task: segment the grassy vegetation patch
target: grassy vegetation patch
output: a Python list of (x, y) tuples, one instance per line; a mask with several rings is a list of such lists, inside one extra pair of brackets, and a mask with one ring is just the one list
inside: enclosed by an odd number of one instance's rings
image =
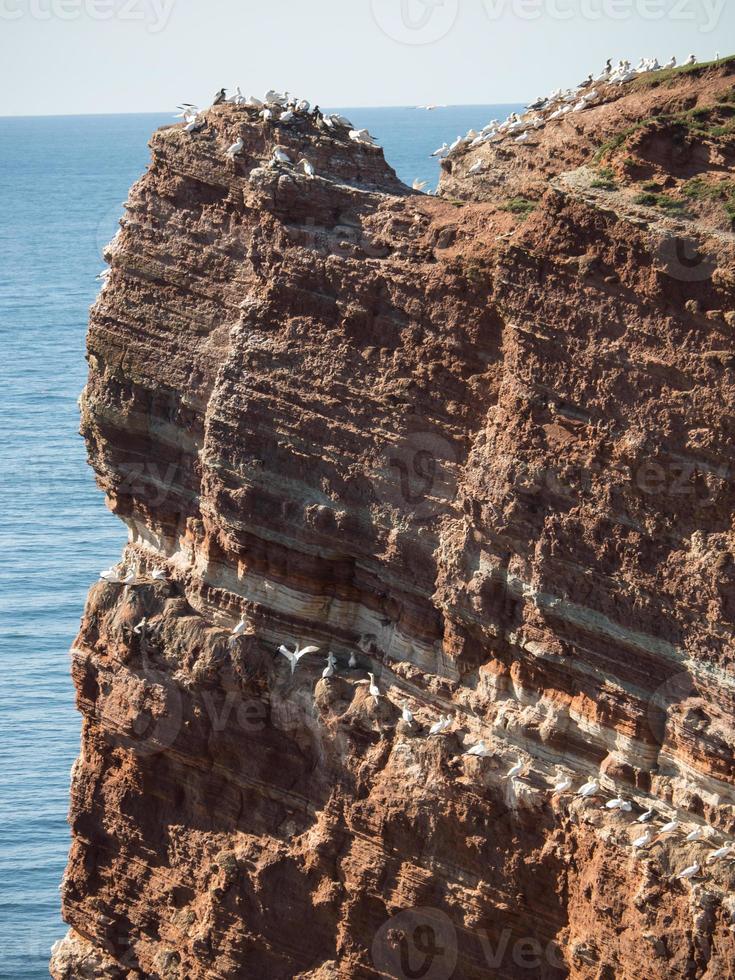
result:
[[(672, 134), (675, 139), (689, 134), (701, 137), (720, 137), (735, 134), (735, 105), (725, 102), (719, 102), (710, 106), (699, 107), (672, 115), (663, 114), (639, 122), (622, 131), (601, 145), (595, 154), (594, 163), (598, 164), (626, 145), (629, 139), (638, 133), (653, 130), (660, 126), (667, 126), (679, 131)], [(726, 117), (724, 122), (722, 116)]]
[(537, 207), (537, 203), (522, 196), (517, 196), (507, 200), (505, 204), (501, 206), (501, 210), (509, 212), (516, 215), (526, 216), (533, 212)]
[(688, 181), (682, 189), (685, 196), (692, 200), (723, 202), (725, 211), (730, 221), (735, 221), (735, 181), (731, 180), (712, 182), (708, 182), (699, 176)]
[(611, 191), (616, 190), (618, 186), (615, 180), (615, 173), (611, 167), (600, 167), (598, 170), (598, 176), (591, 181), (591, 188)]
[(705, 71), (710, 68), (735, 63), (735, 55), (724, 59), (688, 66), (682, 66), (640, 76), (631, 83), (633, 90), (640, 90), (659, 86), (683, 76), (694, 75)]
[(684, 204), (664, 194), (648, 192), (644, 192), (637, 195), (634, 199), (634, 203), (640, 205), (648, 207), (655, 207), (668, 212), (673, 213), (681, 212), (684, 208)]

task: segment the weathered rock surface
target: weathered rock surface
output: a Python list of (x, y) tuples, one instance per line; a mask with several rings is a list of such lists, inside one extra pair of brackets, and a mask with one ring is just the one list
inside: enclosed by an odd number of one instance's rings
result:
[[(84, 734), (72, 781), (72, 848), (63, 885), (63, 910), (72, 931), (55, 951), (51, 972), (59, 977), (249, 978), (430, 977), (721, 978), (735, 974), (731, 865), (717, 862), (691, 883), (673, 877), (712, 847), (670, 835), (638, 856), (631, 849), (641, 809), (715, 828), (715, 845), (735, 833), (734, 708), (735, 535), (732, 480), (735, 257), (732, 235), (708, 214), (654, 215), (581, 185), (569, 172), (591, 162), (587, 142), (607, 140), (634, 110), (602, 105), (579, 145), (548, 127), (524, 151), (523, 175), (494, 149), (492, 181), (444, 176), (444, 198), (414, 194), (400, 184), (378, 149), (317, 131), (310, 123), (267, 127), (241, 106), (213, 107), (200, 134), (167, 127), (152, 138), (152, 166), (132, 191), (121, 232), (109, 249), (112, 274), (91, 313), (82, 425), (100, 487), (131, 533), (125, 562), (140, 564), (137, 585), (95, 584), (72, 655)], [(643, 107), (733, 95), (728, 63), (650, 90)], [(599, 770), (606, 795), (591, 801), (550, 792), (558, 765), (580, 783)], [(537, 208), (524, 219), (503, 210), (499, 194), (527, 193), (533, 166)], [(314, 162), (316, 178), (268, 160), (276, 143)], [(697, 172), (710, 179), (716, 166), (709, 136), (698, 135)], [(279, 643), (319, 645), (291, 674)], [(614, 790), (635, 802), (630, 814), (600, 808)], [(426, 737), (440, 713), (453, 716), (446, 735)], [(328, 649), (340, 660), (336, 677), (321, 679)], [(527, 767), (521, 780), (502, 778), (519, 755)], [(491, 753), (484, 759), (462, 754), (482, 738)], [(720, 156), (732, 162), (732, 137), (717, 135)], [(223, 152), (240, 135), (246, 148), (233, 162)], [(369, 697), (366, 671), (373, 672), (383, 697)], [(242, 617), (247, 630), (235, 641), (228, 634)], [(400, 721), (404, 699), (415, 724)]]

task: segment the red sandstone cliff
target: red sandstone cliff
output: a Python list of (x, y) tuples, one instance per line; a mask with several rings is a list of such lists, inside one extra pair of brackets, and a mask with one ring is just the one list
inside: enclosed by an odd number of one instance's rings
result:
[[(154, 134), (150, 169), (132, 190), (123, 227), (110, 252), (112, 275), (91, 313), (82, 425), (100, 487), (131, 532), (125, 564), (140, 563), (137, 585), (94, 585), (71, 657), (84, 731), (72, 783), (72, 848), (63, 885), (63, 910), (71, 932), (53, 953), (54, 977), (256, 978), (429, 977), (721, 978), (735, 975), (735, 874), (727, 861), (708, 866), (690, 883), (674, 876), (735, 832), (733, 623), (735, 619), (735, 542), (732, 444), (735, 427), (735, 240), (731, 226), (735, 63), (605, 92), (604, 104), (540, 130), (526, 147), (507, 141), (459, 150), (445, 163), (441, 197), (412, 194), (398, 182), (379, 150), (319, 131), (305, 119), (290, 127), (266, 126), (244, 107), (215, 106), (197, 135), (172, 126)], [(635, 855), (636, 816), (652, 806), (662, 818), (713, 827), (711, 843), (687, 842), (673, 834)], [(592, 801), (550, 791), (558, 765), (578, 784), (600, 771), (604, 794)], [(269, 159), (276, 143), (314, 162), (315, 179)], [(291, 672), (277, 645), (297, 641), (321, 647)], [(629, 814), (601, 806), (615, 792), (633, 802)], [(426, 737), (441, 712), (453, 716), (447, 735)], [(519, 755), (527, 767), (518, 781), (502, 777)], [(340, 664), (334, 678), (320, 677), (330, 649)], [(246, 147), (233, 162), (223, 152), (240, 135)], [(370, 670), (383, 694), (375, 703), (364, 682)], [(487, 758), (462, 755), (482, 738)], [(465, 176), (478, 157), (486, 172)], [(244, 636), (228, 637), (243, 616)], [(400, 720), (404, 700), (416, 720)]]

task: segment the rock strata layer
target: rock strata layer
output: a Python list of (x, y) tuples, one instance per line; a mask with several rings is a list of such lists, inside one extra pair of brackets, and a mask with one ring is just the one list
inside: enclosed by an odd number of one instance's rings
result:
[[(734, 713), (735, 540), (732, 445), (735, 434), (735, 237), (710, 194), (675, 212), (637, 203), (635, 180), (657, 181), (662, 191), (726, 180), (735, 153), (726, 107), (733, 106), (733, 64), (672, 76), (646, 91), (621, 89), (579, 119), (538, 130), (533, 145), (489, 144), (486, 172), (465, 176), (476, 151), (449, 158), (438, 197), (412, 192), (400, 183), (378, 148), (317, 129), (310, 120), (268, 125), (243, 106), (220, 105), (205, 112), (197, 134), (173, 125), (153, 135), (151, 167), (131, 191), (120, 233), (109, 248), (111, 275), (91, 312), (81, 426), (100, 487), (130, 533), (123, 563), (138, 570), (135, 583), (93, 585), (71, 660), (84, 731), (71, 789), (72, 847), (61, 893), (69, 934), (53, 951), (54, 977), (254, 978), (429, 977), (720, 978), (735, 975), (733, 869), (725, 862), (705, 865), (705, 855), (735, 834)], [(638, 814), (653, 807), (661, 819), (713, 828), (705, 844), (671, 833), (637, 853)], [(552, 791), (558, 766), (578, 785), (599, 773), (601, 794), (591, 799)], [(669, 118), (692, 109), (718, 114), (719, 128), (694, 127), (683, 136)], [(292, 671), (277, 647), (298, 642), (319, 647)], [(675, 876), (696, 860), (705, 870), (689, 882)], [(426, 734), (441, 714), (452, 718), (443, 735)], [(328, 650), (338, 658), (335, 676), (322, 678)], [(294, 165), (304, 155), (315, 165), (313, 178)], [(224, 151), (241, 136), (244, 151), (230, 160)], [(604, 807), (621, 793), (631, 812)], [(518, 758), (525, 766), (519, 779), (504, 778)], [(271, 162), (278, 144), (293, 163)], [(485, 757), (463, 755), (482, 739)]]

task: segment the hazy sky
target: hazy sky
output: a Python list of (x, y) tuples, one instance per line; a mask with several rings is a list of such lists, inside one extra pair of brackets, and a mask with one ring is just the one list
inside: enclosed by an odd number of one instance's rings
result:
[(735, 51), (735, 0), (311, 0), (0, 0), (0, 72), (4, 75), (0, 115), (154, 111), (165, 110), (184, 100), (206, 105), (218, 87), (240, 84), (246, 94), (262, 95), (268, 87), (282, 88), (326, 106), (358, 106), (516, 102), (580, 80), (603, 65), (606, 58), (657, 56), (663, 61), (675, 53), (681, 61), (692, 52), (703, 60)]

